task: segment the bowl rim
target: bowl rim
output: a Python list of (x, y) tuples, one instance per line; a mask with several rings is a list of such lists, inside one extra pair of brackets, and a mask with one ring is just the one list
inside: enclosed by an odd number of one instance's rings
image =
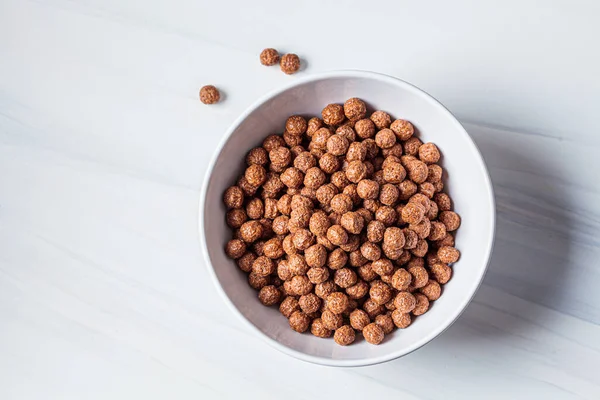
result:
[[(275, 89), (261, 96), (242, 112), (229, 127), (213, 153), (204, 176), (201, 189), (199, 203), (199, 229), (201, 249), (211, 279), (221, 297), (229, 308), (248, 329), (264, 342), (283, 353), (304, 361), (321, 365), (339, 367), (353, 367), (373, 365), (393, 360), (411, 353), (425, 345), (440, 335), (454, 324), (467, 307), (474, 297), (482, 283), (488, 268), (493, 249), (496, 224), (496, 209), (494, 192), (489, 172), (479, 149), (469, 134), (453, 114), (433, 96), (412, 84), (392, 76), (376, 72), (360, 70), (338, 70), (311, 74)], [(474, 153), (477, 162), (484, 173), (485, 188), (491, 211), (489, 218), (489, 224), (490, 228), (485, 237), (486, 257), (485, 264), (469, 289), (471, 293), (459, 306), (446, 324), (424, 336), (421, 340), (414, 343), (406, 350), (395, 351), (381, 356), (344, 360), (337, 360), (306, 354), (288, 347), (269, 337), (245, 317), (237, 308), (229, 298), (217, 277), (214, 267), (210, 259), (204, 229), (204, 211), (209, 182), (217, 160), (231, 135), (248, 116), (263, 104), (274, 97), (292, 88), (312, 82), (332, 78), (364, 78), (378, 80), (396, 86), (402, 86), (409, 91), (418, 92), (449, 116)]]

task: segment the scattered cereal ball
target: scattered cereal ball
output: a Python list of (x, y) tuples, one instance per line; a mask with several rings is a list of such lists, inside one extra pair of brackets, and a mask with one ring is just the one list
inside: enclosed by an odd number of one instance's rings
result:
[(411, 286), (413, 288), (418, 289), (426, 285), (429, 280), (429, 276), (427, 270), (423, 267), (417, 266), (415, 267), (408, 267), (407, 269), (409, 273), (410, 273), (412, 277), (412, 281)]
[(348, 233), (344, 230), (342, 226), (338, 225), (333, 225), (327, 229), (327, 239), (333, 244), (337, 246), (344, 244), (348, 241)]
[(318, 212), (313, 213), (309, 221), (309, 228), (312, 233), (317, 236), (321, 236), (326, 235), (328, 229), (331, 225), (327, 216), (324, 212), (320, 211), (316, 211)]
[(377, 273), (372, 269), (372, 265), (371, 263), (367, 263), (362, 265), (357, 269), (358, 274), (362, 280), (367, 281), (365, 282), (370, 282), (374, 280), (378, 277)]
[(396, 203), (399, 197), (399, 191), (397, 186), (392, 184), (387, 183), (381, 186), (379, 195), (379, 199), (382, 204), (389, 206), (391, 206)]
[(381, 281), (374, 281), (371, 285), (369, 292), (370, 298), (380, 305), (383, 305), (391, 300), (393, 294), (391, 288), (385, 283)]
[(381, 256), (381, 252), (380, 248), (376, 244), (369, 242), (364, 242), (360, 247), (361, 254), (367, 259), (367, 260), (372, 261), (378, 260)]
[(252, 245), (252, 251), (253, 251), (259, 256), (264, 256), (264, 243), (266, 242), (258, 240), (260, 241), (255, 241)]
[(304, 313), (300, 311), (295, 311), (290, 315), (289, 320), (290, 327), (294, 330), (301, 333), (307, 331), (309, 327), (310, 323), (310, 318)]
[(346, 137), (339, 134), (335, 134), (330, 137), (327, 141), (327, 151), (331, 154), (335, 156), (340, 156), (345, 155), (350, 145), (349, 141)]
[(364, 281), (360, 280), (362, 281), (358, 281), (353, 285), (347, 288), (346, 289), (346, 294), (352, 299), (358, 300), (366, 296), (370, 289), (369, 284)]
[(409, 163), (406, 168), (408, 171), (408, 175), (409, 179), (418, 184), (423, 182), (427, 179), (428, 173), (428, 168), (426, 164), (418, 160), (416, 160)]
[(371, 344), (376, 345), (380, 344), (383, 340), (385, 335), (383, 330), (380, 326), (375, 323), (369, 323), (362, 331), (363, 335), (366, 341)]
[(259, 290), (268, 285), (270, 280), (268, 276), (262, 276), (257, 274), (253, 272), (251, 272), (248, 276), (248, 282), (251, 287), (256, 290)]
[[(286, 129), (282, 135), (283, 138), (287, 146), (292, 147), (297, 146), (301, 144), (303, 139), (302, 135), (294, 135), (288, 131)], [(270, 166), (273, 167), (273, 165)]]
[(330, 294), (336, 291), (336, 287), (333, 281), (329, 280), (315, 285), (315, 293), (318, 297), (322, 299), (326, 299)]
[(284, 254), (284, 252), (282, 244), (282, 240), (278, 238), (272, 238), (265, 243), (263, 249), (265, 256), (272, 259), (276, 259), (282, 257)]
[(331, 184), (326, 184), (320, 187), (316, 191), (316, 197), (319, 202), (324, 205), (329, 205), (334, 196), (340, 193), (336, 186), (330, 183)]
[(399, 292), (396, 296), (394, 300), (394, 304), (396, 308), (396, 310), (402, 313), (408, 313), (412, 311), (416, 306), (416, 299), (411, 293), (407, 292)]
[(400, 329), (405, 329), (412, 323), (410, 314), (406, 313), (402, 313), (402, 312), (398, 310), (394, 310), (391, 315), (393, 321), (395, 326)]
[(381, 150), (383, 157), (391, 157), (389, 156), (401, 157), (403, 154), (403, 148), (401, 144), (399, 143), (395, 143), (395, 144), (388, 148), (384, 149)]
[(256, 147), (252, 149), (249, 152), (246, 157), (246, 161), (247, 165), (251, 165), (256, 164), (264, 166), (268, 161), (268, 152), (262, 147)]
[(284, 235), (288, 233), (289, 232), (288, 227), (289, 217), (284, 215), (283, 215), (276, 217), (273, 221), (272, 226), (273, 232), (278, 235)]
[(384, 313), (385, 311), (385, 307), (374, 300), (370, 298), (363, 303), (363, 309), (368, 315), (371, 319), (372, 320), (374, 320), (376, 316)]
[(350, 183), (346, 177), (345, 172), (341, 171), (337, 171), (331, 175), (331, 183), (337, 187), (338, 189), (342, 189)]
[(446, 236), (442, 239), (436, 242), (435, 244), (438, 248), (440, 247), (447, 246), (454, 247), (455, 243), (454, 238), (451, 233), (447, 232)]
[(285, 253), (289, 255), (293, 255), (297, 253), (298, 251), (295, 247), (292, 240), (292, 235), (286, 235), (282, 242), (282, 246), (284, 250)]
[(343, 137), (347, 139), (349, 143), (355, 141), (356, 139), (356, 134), (354, 130), (351, 126), (350, 126), (346, 124), (340, 126), (335, 130), (336, 135)]
[(258, 198), (254, 198), (249, 200), (246, 206), (246, 214), (252, 219), (259, 219), (263, 217), (264, 211), (264, 205), (262, 200)]
[(452, 269), (446, 264), (439, 262), (434, 264), (430, 267), (430, 271), (431, 271), (436, 281), (441, 284), (446, 284), (450, 279), (452, 275)]
[(322, 118), (325, 123), (332, 126), (339, 125), (343, 122), (345, 118), (343, 106), (334, 103), (326, 106), (322, 111)]
[(376, 220), (380, 221), (386, 226), (390, 226), (394, 224), (397, 220), (397, 214), (394, 208), (387, 206), (380, 206), (375, 213)]
[(346, 243), (338, 245), (344, 251), (349, 253), (358, 249), (360, 246), (361, 241), (358, 235), (350, 234)]
[(338, 345), (345, 346), (349, 345), (353, 343), (355, 339), (355, 332), (352, 327), (348, 325), (344, 325), (335, 330), (334, 336), (334, 340)]
[(414, 128), (412, 124), (408, 121), (400, 119), (398, 119), (391, 124), (390, 128), (396, 135), (399, 140), (405, 141), (409, 139), (414, 133)]
[(315, 336), (322, 338), (326, 338), (331, 336), (332, 335), (332, 331), (326, 328), (321, 318), (317, 318), (312, 321), (311, 328), (311, 333)]
[(313, 285), (306, 276), (302, 275), (298, 275), (291, 278), (291, 280), (286, 282), (290, 282), (290, 293), (296, 295), (300, 296), (309, 294), (313, 289)]
[(299, 70), (300, 66), (300, 60), (297, 54), (289, 53), (282, 56), (280, 60), (280, 67), (283, 72), (288, 75), (293, 74)]
[(316, 190), (325, 183), (326, 177), (324, 172), (320, 168), (316, 167), (311, 167), (313, 168), (308, 169), (304, 178), (304, 184), (305, 186)]
[(393, 131), (389, 129), (385, 128), (380, 130), (375, 136), (375, 141), (378, 146), (383, 149), (388, 149), (396, 144), (396, 137)]
[(417, 192), (417, 185), (413, 182), (409, 180), (404, 180), (404, 181), (397, 185), (397, 186), (399, 190), (399, 199), (402, 200), (407, 200)]
[(227, 256), (233, 259), (237, 259), (243, 256), (246, 251), (246, 245), (243, 240), (237, 239), (232, 239), (227, 243), (225, 248), (225, 252)]
[(407, 291), (412, 281), (412, 276), (405, 268), (400, 268), (393, 274), (391, 283), (393, 288), (400, 291)]
[(295, 247), (299, 250), (303, 251), (308, 249), (315, 242), (315, 238), (313, 234), (308, 230), (303, 228), (295, 231), (292, 235), (292, 240)]
[(268, 198), (264, 200), (264, 218), (274, 220), (279, 214), (277, 206), (278, 202), (277, 200), (270, 198)]
[(288, 222), (288, 229), (291, 233), (295, 233), (298, 229), (302, 229), (308, 227), (309, 221), (310, 221), (311, 213), (310, 209), (306, 208), (301, 208), (297, 209), (293, 209), (290, 214), (290, 218)]
[(357, 185), (355, 184), (349, 184), (343, 189), (343, 193), (347, 195), (352, 199), (353, 205), (359, 205), (361, 201), (361, 199), (358, 194), (357, 191)]
[(426, 218), (425, 217), (422, 221), (417, 224), (410, 224), (409, 227), (412, 230), (416, 233), (420, 239), (425, 239), (429, 236), (431, 229), (431, 222)]
[(334, 283), (340, 287), (345, 289), (350, 287), (356, 284), (357, 280), (357, 275), (352, 269), (348, 268), (341, 268), (343, 269), (336, 270), (334, 276)]
[(292, 211), (295, 210), (305, 210), (303, 211), (311, 210), (315, 207), (314, 206), (313, 202), (307, 197), (302, 195), (293, 195), (291, 199), (291, 201), (290, 206)]
[(260, 60), (261, 64), (266, 66), (270, 66), (274, 65), (278, 63), (280, 58), (278, 53), (276, 49), (270, 48), (265, 48), (260, 54)]
[(371, 119), (365, 119), (367, 118), (357, 121), (354, 128), (357, 135), (362, 139), (372, 138), (375, 134), (375, 125)]
[(448, 246), (443, 246), (438, 249), (437, 254), (438, 257), (440, 261), (447, 264), (454, 263), (459, 260), (460, 254), (460, 253), (456, 248)]
[(435, 220), (438, 216), (438, 207), (436, 203), (432, 201), (430, 204), (429, 210), (426, 213), (426, 217), (431, 221)]
[(346, 194), (342, 193), (340, 194), (336, 194), (331, 200), (330, 205), (333, 211), (342, 215), (350, 211), (353, 207), (353, 203), (351, 197)]
[(347, 295), (341, 292), (335, 292), (328, 295), (326, 299), (328, 309), (335, 314), (340, 314), (345, 311), (348, 306), (349, 299), (348, 299)]
[(273, 285), (267, 285), (260, 289), (258, 296), (259, 300), (263, 305), (267, 306), (271, 306), (277, 304), (280, 300), (281, 296), (281, 292)]
[(290, 188), (298, 188), (302, 185), (304, 178), (304, 174), (298, 169), (294, 167), (290, 167), (281, 172), (280, 178), (284, 185)]
[(295, 115), (290, 117), (286, 120), (285, 130), (295, 136), (300, 136), (306, 132), (308, 125), (306, 119), (299, 115)]
[(357, 183), (362, 180), (367, 176), (367, 168), (364, 162), (358, 161), (352, 161), (348, 163), (348, 166), (345, 172), (346, 176), (349, 181), (353, 183)]
[(310, 169), (316, 166), (317, 162), (315, 158), (311, 153), (307, 152), (303, 152), (297, 156), (294, 160), (293, 164), (296, 169), (304, 173), (306, 173)]
[(427, 297), (429, 301), (434, 301), (438, 299), (441, 295), (441, 287), (439, 283), (433, 280), (429, 280), (427, 284), (423, 287), (419, 289), (421, 293)]
[(356, 212), (349, 211), (343, 214), (340, 221), (341, 226), (347, 231), (354, 234), (359, 234), (362, 230), (364, 226), (364, 221), (361, 215)]
[(390, 333), (394, 330), (395, 326), (395, 325), (391, 316), (389, 315), (378, 315), (375, 319), (375, 324), (376, 324), (382, 328), (385, 334), (389, 334)]
[(409, 251), (404, 251), (400, 257), (396, 260), (396, 264), (400, 266), (405, 265), (412, 257), (412, 256)]
[(349, 317), (350, 323), (352, 327), (357, 330), (362, 330), (370, 323), (370, 319), (368, 314), (364, 311), (359, 309), (355, 309), (357, 310), (352, 311)]
[(433, 183), (437, 183), (441, 181), (443, 173), (443, 168), (436, 164), (431, 164), (429, 165), (428, 166), (428, 174), (427, 181)]
[(321, 299), (313, 293), (308, 293), (308, 294), (300, 296), (298, 303), (303, 312), (307, 314), (310, 314), (318, 311), (321, 305)]
[(280, 167), (286, 167), (291, 163), (292, 159), (292, 155), (290, 150), (286, 147), (281, 146), (274, 149), (269, 152), (269, 158), (272, 164), (276, 165)]
[(419, 192), (423, 194), (429, 198), (429, 199), (433, 198), (433, 196), (435, 193), (435, 188), (433, 184), (429, 182), (424, 182), (419, 185)]
[(277, 208), (280, 213), (289, 216), (291, 212), (291, 207), (292, 195), (288, 194), (283, 194), (279, 199), (277, 202)]
[(235, 229), (241, 227), (242, 224), (247, 221), (247, 217), (246, 212), (242, 209), (233, 209), (229, 211), (228, 211), (226, 215), (226, 222), (228, 226)]
[(419, 267), (424, 267), (425, 265), (424, 259), (419, 257), (412, 257), (408, 263), (408, 268)]
[(367, 153), (367, 147), (361, 142), (353, 142), (349, 144), (349, 146), (346, 155), (346, 160), (350, 162), (351, 161), (364, 161), (366, 157)]
[(383, 178), (386, 182), (390, 183), (397, 184), (401, 183), (405, 178), (407, 173), (404, 167), (399, 163), (391, 162), (383, 167)]
[[(387, 258), (393, 260), (399, 260), (402, 256), (404, 253), (404, 249), (400, 248), (384, 243), (382, 246), (382, 250)], [(391, 277), (389, 277), (389, 280), (391, 280)]]
[(252, 265), (254, 261), (257, 257), (254, 253), (250, 252), (246, 252), (239, 258), (238, 258), (236, 262), (238, 266), (242, 271), (246, 272), (250, 272), (252, 269)]
[(262, 185), (266, 181), (267, 175), (266, 171), (263, 166), (254, 164), (249, 166), (246, 170), (244, 175), (246, 179), (251, 185), (258, 186)]
[(252, 265), (252, 272), (257, 275), (262, 276), (267, 276), (275, 272), (276, 269), (275, 264), (273, 261), (265, 256), (260, 256), (255, 259)]
[(419, 239), (415, 248), (410, 250), (412, 254), (418, 257), (424, 257), (427, 253), (429, 246), (427, 241), (422, 239)]
[(325, 151), (327, 147), (327, 143), (332, 134), (329, 128), (320, 128), (313, 136), (308, 149), (320, 149)]
[(345, 102), (343, 107), (346, 118), (354, 121), (359, 120), (365, 117), (367, 111), (366, 109), (366, 105), (361, 99), (357, 98), (350, 98)]
[(378, 129), (380, 129), (389, 128), (391, 123), (391, 119), (390, 115), (383, 111), (375, 111), (371, 116), (370, 118)]
[(281, 136), (273, 134), (274, 135), (271, 135), (267, 136), (263, 142), (262, 146), (268, 153), (272, 150), (277, 147), (283, 146), (285, 145), (285, 141), (284, 140)]
[(419, 204), (415, 202), (409, 202), (402, 210), (402, 219), (406, 222), (410, 224), (417, 224), (423, 220), (425, 213), (424, 207)]
[(298, 254), (288, 254), (287, 264), (289, 272), (292, 276), (297, 276), (306, 274), (309, 268), (304, 257)]
[(321, 317), (321, 319), (325, 328), (332, 330), (333, 330), (337, 329), (343, 325), (343, 318), (341, 315), (335, 314), (330, 311), (326, 309), (322, 312)]
[(376, 143), (374, 139), (370, 138), (368, 138), (363, 140), (363, 144), (367, 147), (367, 158), (370, 159), (376, 158), (379, 152), (379, 148)]
[(375, 273), (376, 273), (381, 276), (386, 275), (388, 275), (392, 273), (394, 268), (392, 263), (389, 259), (383, 258), (378, 259), (372, 262), (371, 267)]
[(436, 241), (443, 239), (446, 235), (447, 231), (445, 225), (442, 223), (437, 221), (433, 221), (432, 223), (431, 221), (431, 228), (429, 236), (428, 235), (429, 240)]
[(327, 258), (327, 251), (323, 245), (319, 244), (314, 244), (305, 250), (305, 259), (308, 266), (313, 267), (321, 267), (325, 265)]
[(424, 295), (420, 293), (416, 293), (414, 294), (416, 301), (416, 305), (412, 312), (414, 316), (418, 316), (423, 314), (428, 311), (429, 307), (429, 299)]
[(199, 94), (201, 102), (205, 104), (212, 104), (217, 103), (220, 99), (220, 94), (218, 90), (215, 86), (211, 85), (206, 85), (201, 88)]
[(441, 222), (446, 226), (446, 230), (449, 232), (455, 231), (460, 225), (461, 220), (459, 215), (452, 211), (442, 211), (439, 216), (439, 221)]
[(384, 233), (386, 229), (382, 221), (374, 220), (368, 223), (367, 230), (367, 239), (373, 243), (377, 243), (381, 242), (384, 238)]
[(336, 248), (328, 254), (327, 261), (327, 265), (330, 269), (334, 270), (338, 270), (344, 267), (348, 261), (348, 256), (345, 251), (340, 248)]
[(324, 173), (331, 174), (340, 169), (341, 165), (340, 159), (334, 155), (330, 153), (324, 153), (319, 160), (319, 166)]
[(307, 272), (307, 275), (311, 283), (316, 284), (324, 282), (329, 278), (329, 270), (328, 268), (316, 267), (312, 267), (314, 268), (310, 268)]
[(417, 245), (419, 239), (417, 233), (411, 230), (412, 229), (404, 228), (402, 231), (404, 235), (405, 239), (405, 242), (404, 249), (410, 250), (414, 249)]
[(261, 238), (263, 232), (264, 226), (258, 221), (254, 220), (252, 221), (248, 221), (242, 224), (240, 228), (240, 233), (242, 240), (248, 243), (251, 243)]
[(243, 207), (244, 197), (244, 193), (239, 186), (230, 186), (225, 192), (223, 198), (224, 203), (228, 209), (239, 208)]
[(323, 127), (323, 122), (320, 118), (314, 117), (308, 121), (306, 133), (308, 137), (312, 137), (315, 132), (319, 129)]
[(258, 189), (258, 187), (250, 184), (243, 175), (242, 175), (237, 182), (237, 186), (242, 190), (244, 195), (247, 196), (251, 196), (255, 195), (255, 194)]
[(452, 205), (450, 197), (445, 193), (438, 193), (434, 195), (434, 202), (437, 204), (440, 211), (450, 211), (452, 207)]
[(358, 182), (357, 187), (357, 193), (360, 198), (365, 199), (377, 199), (379, 192), (379, 184), (372, 180), (367, 179), (363, 179)]
[(438, 149), (436, 145), (432, 143), (425, 143), (418, 148), (418, 153), (420, 160), (427, 164), (433, 164), (438, 162), (440, 158), (440, 154)]
[(300, 311), (300, 309), (298, 301), (294, 297), (288, 296), (280, 303), (279, 311), (287, 318), (289, 318), (294, 312), (299, 311)]

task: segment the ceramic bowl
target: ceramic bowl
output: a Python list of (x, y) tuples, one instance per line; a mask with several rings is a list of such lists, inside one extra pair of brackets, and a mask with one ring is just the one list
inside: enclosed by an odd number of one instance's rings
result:
[[(472, 299), (484, 276), (492, 250), (495, 227), (495, 207), (492, 186), (484, 161), (474, 142), (454, 116), (442, 105), (429, 95), (416, 87), (399, 79), (375, 73), (359, 71), (340, 71), (317, 74), (297, 79), (292, 83), (259, 99), (236, 120), (226, 133), (209, 166), (203, 185), (199, 209), (201, 243), (210, 274), (223, 298), (234, 314), (240, 317), (246, 327), (276, 349), (305, 361), (333, 366), (360, 366), (380, 363), (406, 355), (437, 337), (454, 322)], [(358, 97), (364, 100), (371, 110), (385, 110), (395, 118), (402, 118), (412, 122), (420, 139), (425, 142), (435, 142), (443, 155), (441, 163), (445, 171), (445, 189), (453, 200), (454, 210), (462, 216), (462, 224), (456, 235), (456, 246), (461, 252), (461, 258), (453, 267), (453, 277), (443, 288), (442, 297), (433, 303), (429, 311), (416, 319), (407, 329), (393, 331), (379, 346), (370, 345), (362, 338), (350, 346), (344, 347), (338, 345), (331, 339), (320, 339), (308, 333), (300, 334), (290, 329), (287, 319), (281, 315), (276, 307), (265, 307), (259, 303), (256, 291), (248, 285), (246, 276), (224, 253), (224, 246), (232, 235), (225, 222), (226, 210), (222, 202), (223, 193), (237, 178), (244, 169), (244, 159), (250, 149), (259, 145), (267, 135), (282, 132), (287, 117), (291, 115), (319, 116), (323, 107), (330, 103), (342, 103), (350, 97)]]

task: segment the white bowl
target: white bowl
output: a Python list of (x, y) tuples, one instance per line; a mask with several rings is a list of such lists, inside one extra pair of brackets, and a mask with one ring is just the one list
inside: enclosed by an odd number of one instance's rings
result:
[[(362, 366), (384, 362), (407, 354), (429, 342), (452, 324), (472, 299), (484, 276), (492, 250), (495, 225), (495, 208), (492, 187), (484, 161), (474, 143), (462, 126), (448, 110), (432, 97), (414, 86), (395, 78), (375, 73), (358, 71), (339, 71), (318, 74), (297, 79), (291, 84), (262, 97), (240, 116), (229, 129), (211, 161), (203, 185), (200, 203), (200, 233), (202, 246), (210, 273), (224, 300), (249, 329), (278, 350), (305, 361), (334, 366)], [(227, 187), (233, 184), (244, 168), (245, 155), (253, 147), (258, 146), (268, 134), (282, 132), (286, 118), (291, 115), (319, 116), (322, 108), (329, 103), (342, 103), (350, 97), (358, 97), (364, 100), (372, 110), (379, 109), (389, 112), (393, 117), (411, 120), (423, 142), (434, 142), (442, 151), (446, 188), (453, 200), (454, 208), (462, 217), (462, 223), (456, 237), (456, 246), (461, 252), (461, 258), (453, 267), (453, 278), (444, 286), (442, 297), (435, 302), (427, 313), (419, 317), (406, 329), (394, 331), (377, 347), (360, 340), (347, 347), (338, 346), (332, 339), (317, 338), (309, 333), (301, 334), (291, 330), (285, 317), (274, 307), (264, 307), (259, 303), (256, 292), (248, 285), (246, 275), (238, 269), (235, 263), (226, 257), (223, 249), (232, 234), (225, 223), (225, 208), (222, 202), (222, 196)]]

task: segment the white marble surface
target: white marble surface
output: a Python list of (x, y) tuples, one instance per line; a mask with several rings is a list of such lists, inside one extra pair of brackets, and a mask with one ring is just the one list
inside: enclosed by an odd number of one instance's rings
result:
[[(592, 1), (425, 2), (403, 1), (292, 2), (270, 1), (1, 0), (0, 5), (0, 399), (82, 399), (335, 398), (397, 396), (404, 399), (596, 399), (600, 398), (600, 180), (600, 135), (596, 118), (600, 102), (599, 5)], [(427, 346), (401, 359), (374, 367), (336, 369), (307, 364), (280, 354), (249, 334), (224, 306), (208, 278), (197, 240), (197, 192), (209, 157), (227, 126), (258, 96), (295, 78), (258, 65), (257, 53), (267, 45), (299, 53), (308, 63), (304, 73), (343, 68), (367, 69), (392, 74), (416, 84), (442, 101), (460, 118), (479, 145), (490, 168), (498, 203), (497, 241), (489, 272), (476, 298), (456, 324)], [(222, 87), (227, 96), (223, 104), (212, 107), (200, 105), (196, 90), (208, 82)]]

